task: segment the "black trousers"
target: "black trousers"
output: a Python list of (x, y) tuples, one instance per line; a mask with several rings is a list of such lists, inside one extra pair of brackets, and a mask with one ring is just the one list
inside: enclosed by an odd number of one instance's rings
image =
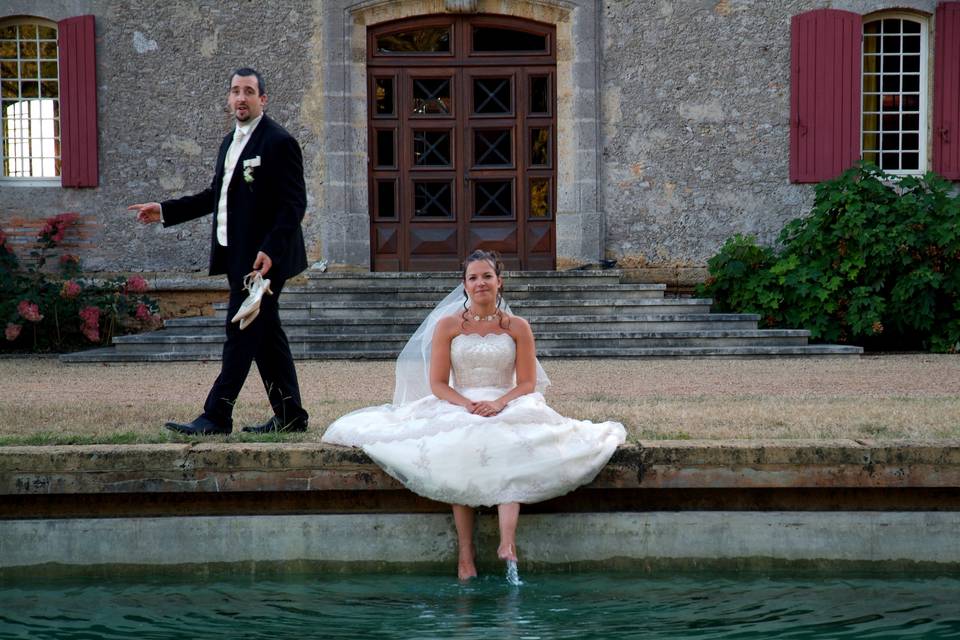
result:
[(295, 367), (287, 338), (280, 323), (278, 300), (285, 281), (271, 279), (272, 295), (265, 294), (261, 300), (259, 315), (249, 326), (240, 331), (238, 323), (230, 322), (248, 293), (242, 289), (242, 283), (230, 282), (230, 295), (226, 321), (226, 340), (223, 350), (221, 370), (209, 393), (204, 406), (204, 416), (219, 425), (232, 426), (232, 410), (249, 372), (251, 364), (255, 361), (275, 416), (283, 424), (306, 422), (309, 414), (303, 409)]

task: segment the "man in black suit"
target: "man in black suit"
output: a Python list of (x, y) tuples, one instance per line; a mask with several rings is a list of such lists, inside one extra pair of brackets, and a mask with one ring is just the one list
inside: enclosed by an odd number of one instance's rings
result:
[[(293, 136), (263, 113), (267, 100), (263, 78), (254, 69), (240, 68), (232, 74), (227, 104), (235, 119), (235, 130), (226, 136), (220, 146), (211, 186), (200, 193), (176, 199), (131, 205), (142, 224), (161, 222), (166, 227), (213, 213), (213, 236), (211, 241), (210, 274), (227, 274), (230, 293), (221, 371), (207, 397), (202, 414), (188, 424), (168, 422), (165, 427), (191, 436), (232, 432), (232, 409), (254, 360), (257, 365), (275, 415), (264, 424), (243, 429), (250, 432), (305, 431), (309, 416), (302, 406), (297, 377), (286, 335), (281, 327), (277, 301), (286, 280), (302, 272), (307, 264), (301, 222), (305, 214), (306, 198), (301, 149)], [(231, 321), (245, 298), (244, 277), (257, 272), (270, 279), (273, 295), (263, 295), (258, 317), (243, 329)]]

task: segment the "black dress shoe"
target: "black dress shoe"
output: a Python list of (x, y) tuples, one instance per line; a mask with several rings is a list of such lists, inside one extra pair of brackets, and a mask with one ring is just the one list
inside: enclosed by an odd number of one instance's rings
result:
[(280, 432), (284, 433), (293, 432), (305, 432), (308, 426), (306, 420), (297, 420), (286, 423), (281, 422), (277, 417), (272, 417), (267, 421), (260, 425), (249, 427), (243, 427), (243, 432), (254, 433), (269, 433)]
[(166, 422), (165, 427), (175, 432), (186, 435), (199, 435), (230, 434), (233, 427), (217, 424), (202, 415), (196, 418), (191, 422), (186, 424), (173, 422)]

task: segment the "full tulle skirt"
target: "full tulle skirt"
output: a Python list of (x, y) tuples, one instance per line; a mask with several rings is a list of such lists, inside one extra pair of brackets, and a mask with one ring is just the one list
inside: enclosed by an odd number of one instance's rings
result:
[[(594, 479), (627, 435), (622, 424), (614, 422), (595, 423), (566, 418), (549, 407), (539, 392), (515, 398), (495, 417), (483, 417), (471, 414), (464, 408), (430, 396), (406, 405), (384, 405), (362, 409), (343, 416), (331, 425), (323, 436), (324, 442), (360, 447), (389, 474), (417, 494), (441, 502), (474, 506), (490, 506), (509, 502), (534, 503), (562, 495)], [(473, 401), (497, 399), (507, 391), (501, 388), (471, 388), (457, 390)]]

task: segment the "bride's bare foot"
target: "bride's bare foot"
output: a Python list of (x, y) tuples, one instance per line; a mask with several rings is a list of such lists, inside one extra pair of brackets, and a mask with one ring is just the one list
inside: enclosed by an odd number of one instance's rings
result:
[(478, 576), (474, 564), (471, 562), (467, 564), (458, 564), (458, 580), (463, 581), (467, 581)]
[(461, 581), (466, 581), (477, 576), (477, 571), (475, 566), (473, 550), (471, 549), (465, 552), (461, 552), (458, 559), (458, 579)]
[(504, 544), (499, 547), (497, 552), (499, 559), (506, 561), (511, 560), (515, 562), (517, 561), (516, 549), (513, 544)]

